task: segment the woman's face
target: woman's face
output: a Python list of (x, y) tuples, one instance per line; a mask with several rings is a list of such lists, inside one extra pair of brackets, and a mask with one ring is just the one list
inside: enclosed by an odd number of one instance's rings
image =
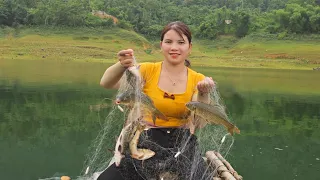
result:
[(173, 30), (169, 30), (164, 36), (163, 41), (161, 41), (160, 46), (163, 54), (166, 60), (173, 64), (178, 65), (176, 64), (184, 63), (185, 59), (187, 59), (192, 47), (187, 38), (187, 36), (183, 35), (181, 38), (180, 36), (177, 32)]

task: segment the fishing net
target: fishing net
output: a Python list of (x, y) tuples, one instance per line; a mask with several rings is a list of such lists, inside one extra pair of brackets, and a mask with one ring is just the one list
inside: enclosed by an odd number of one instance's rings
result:
[[(146, 130), (141, 133), (138, 143), (138, 148), (144, 148), (154, 151), (155, 155), (151, 158), (143, 161), (131, 158), (130, 151), (123, 151), (124, 156), (119, 166), (119, 170), (124, 178), (137, 180), (141, 179), (152, 180), (163, 180), (168, 179), (173, 180), (177, 179), (182, 180), (210, 180), (217, 175), (216, 167), (210, 165), (204, 158), (205, 152), (212, 150), (220, 153), (225, 159), (230, 152), (234, 139), (222, 125), (207, 124), (204, 128), (198, 129), (194, 135), (187, 129), (182, 128), (180, 129), (158, 129)], [(101, 120), (101, 130), (90, 148), (90, 150), (85, 162), (83, 171), (80, 179), (96, 179), (107, 167), (113, 163), (113, 159), (117, 138), (125, 125), (130, 121), (138, 121), (141, 111), (139, 104), (141, 96), (135, 96), (135, 111), (130, 113), (130, 108), (124, 107), (120, 108), (114, 104), (110, 110), (109, 115), (103, 120)], [(129, 90), (134, 92), (138, 95), (142, 90), (143, 85), (141, 79), (134, 76), (130, 72), (125, 72), (120, 82), (121, 82), (117, 95)], [(227, 112), (218, 90), (217, 84), (210, 94), (210, 103), (219, 107), (222, 112)]]

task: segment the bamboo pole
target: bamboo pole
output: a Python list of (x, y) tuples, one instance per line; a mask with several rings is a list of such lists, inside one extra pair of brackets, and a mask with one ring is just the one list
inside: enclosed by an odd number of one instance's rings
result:
[(220, 159), (230, 172), (236, 179), (237, 180), (241, 180), (244, 178), (236, 172), (233, 168), (230, 163), (223, 158), (219, 152), (214, 152), (216, 156)]
[(67, 176), (61, 176), (61, 180), (71, 180), (71, 178)]
[(230, 172), (226, 166), (224, 164), (216, 155), (214, 152), (215, 151), (207, 151), (206, 154), (206, 156), (208, 160), (211, 164), (214, 164), (214, 166), (216, 169), (219, 176), (224, 180), (237, 180)]

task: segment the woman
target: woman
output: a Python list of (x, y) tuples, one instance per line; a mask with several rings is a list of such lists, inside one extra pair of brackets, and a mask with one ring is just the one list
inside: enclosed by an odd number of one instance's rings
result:
[[(209, 95), (210, 90), (214, 87), (214, 83), (212, 79), (194, 71), (189, 68), (190, 62), (186, 60), (192, 49), (191, 37), (191, 33), (189, 29), (184, 23), (177, 21), (169, 24), (162, 30), (160, 46), (164, 59), (162, 62), (150, 63), (141, 63), (139, 69), (145, 83), (143, 90), (153, 101), (156, 108), (168, 117), (168, 121), (157, 118), (154, 125), (151, 117), (145, 116), (143, 120), (153, 128), (145, 132), (147, 139), (156, 143), (160, 147), (147, 147), (156, 152), (155, 159), (159, 159), (156, 165), (151, 163), (143, 168), (137, 168), (138, 162), (134, 162), (134, 169), (130, 169), (130, 159), (126, 164), (126, 160), (119, 168), (112, 165), (100, 175), (99, 180), (115, 179), (151, 179), (149, 175), (153, 175), (151, 166), (155, 166), (159, 169), (171, 171), (181, 179), (190, 179), (191, 173), (184, 174), (178, 170), (187, 163), (180, 163), (176, 160), (170, 161), (172, 154), (179, 150), (177, 142), (188, 142), (184, 145), (191, 148), (184, 148), (184, 152), (191, 151), (186, 156), (191, 162), (196, 149), (196, 137), (190, 134), (194, 134), (194, 125), (184, 117), (189, 113), (185, 106), (186, 103), (193, 100), (209, 103), (210, 100)], [(100, 85), (106, 88), (119, 88), (119, 81), (126, 69), (134, 64), (132, 49), (123, 50), (118, 53), (118, 62), (107, 69), (104, 74), (101, 80)], [(165, 160), (163, 167), (160, 169), (161, 158)], [(161, 151), (169, 148), (171, 151)], [(133, 172), (136, 170), (137, 170), (136, 177)], [(170, 164), (170, 168), (166, 167)], [(191, 166), (186, 167), (191, 169)]]

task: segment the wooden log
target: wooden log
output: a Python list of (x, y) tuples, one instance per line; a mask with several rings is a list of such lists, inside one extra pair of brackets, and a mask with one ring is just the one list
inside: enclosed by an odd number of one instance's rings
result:
[(236, 179), (237, 180), (241, 180), (244, 178), (236, 172), (228, 161), (225, 160), (219, 152), (214, 152), (216, 156), (220, 159), (230, 172)]
[(213, 180), (223, 180), (221, 178), (217, 177), (213, 177)]
[(214, 164), (214, 165), (216, 168), (218, 173), (223, 180), (236, 180), (234, 176), (232, 175), (228, 169), (223, 163), (216, 155), (214, 152), (215, 151), (207, 151), (206, 154), (207, 159), (211, 162), (210, 163)]
[(61, 180), (71, 180), (71, 178), (67, 176), (61, 176)]

